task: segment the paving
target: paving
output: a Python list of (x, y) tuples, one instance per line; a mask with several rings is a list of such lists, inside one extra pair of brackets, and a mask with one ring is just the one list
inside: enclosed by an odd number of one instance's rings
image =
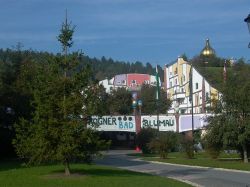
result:
[(116, 167), (133, 171), (143, 172), (161, 176), (166, 177), (172, 178), (194, 185), (192, 186), (207, 187), (250, 187), (250, 172), (218, 169), (205, 167), (186, 166), (174, 164), (161, 163), (157, 162), (152, 162), (144, 161), (138, 158), (131, 156), (127, 156), (128, 153), (135, 153), (135, 150), (112, 150), (104, 153), (104, 158), (96, 160), (96, 163), (100, 165), (106, 165)]

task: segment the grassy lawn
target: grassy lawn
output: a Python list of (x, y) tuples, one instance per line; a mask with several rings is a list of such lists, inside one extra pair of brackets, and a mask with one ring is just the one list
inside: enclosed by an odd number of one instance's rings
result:
[(233, 169), (240, 170), (250, 171), (250, 163), (246, 164), (242, 162), (237, 154), (230, 154), (222, 153), (218, 159), (212, 159), (205, 153), (204, 152), (200, 153), (196, 153), (194, 159), (187, 159), (185, 153), (175, 152), (173, 153), (169, 153), (168, 158), (169, 159), (160, 159), (158, 155), (148, 154), (150, 155), (144, 155), (139, 153), (137, 154), (129, 154), (132, 156), (137, 156), (149, 161), (157, 161), (169, 163), (179, 164), (197, 166), (201, 166), (219, 168)]
[(77, 186), (86, 187), (130, 187), (139, 186), (148, 187), (155, 186), (153, 187), (180, 186), (191, 186), (174, 180), (156, 176), (124, 170), (117, 169), (113, 168), (94, 165), (76, 164), (71, 164), (72, 176), (66, 177), (62, 175), (63, 171), (63, 165), (51, 165), (35, 167), (25, 168), (27, 167), (22, 167), (20, 163), (14, 162), (0, 162), (0, 182), (1, 186), (6, 187), (67, 187), (79, 187)]

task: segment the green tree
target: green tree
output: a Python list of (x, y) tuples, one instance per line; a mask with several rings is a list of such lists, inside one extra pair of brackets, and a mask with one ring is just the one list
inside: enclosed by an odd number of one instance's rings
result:
[[(146, 85), (147, 84), (143, 85), (139, 96), (143, 103), (142, 109), (142, 113), (145, 114), (155, 114), (157, 113), (156, 96), (156, 86)], [(167, 112), (167, 111), (171, 105), (171, 101), (167, 98), (167, 95), (165, 91), (161, 89), (160, 90), (160, 94), (159, 101), (158, 106), (159, 104), (159, 113), (166, 114)]]
[[(220, 100), (214, 104), (212, 109), (215, 113), (211, 121), (211, 125), (208, 126), (209, 131), (219, 131), (213, 129), (218, 128), (222, 128), (219, 132), (223, 132), (222, 137), (215, 137), (214, 133), (207, 134), (207, 139), (215, 140), (219, 142), (220, 138), (224, 147), (232, 147), (236, 148), (239, 147), (241, 151), (242, 149), (244, 162), (248, 162), (248, 150), (250, 143), (250, 114), (250, 99), (249, 95), (250, 91), (250, 81), (248, 77), (250, 70), (250, 65), (246, 64), (239, 63), (234, 66), (231, 72), (227, 74), (227, 77)], [(208, 136), (212, 136), (211, 138)]]
[(130, 92), (125, 88), (117, 88), (119, 89), (114, 89), (109, 96), (108, 101), (109, 110), (111, 114), (119, 114), (124, 115), (131, 114), (132, 112), (132, 96)]
[[(35, 110), (31, 120), (22, 118), (16, 126), (16, 138), (14, 142), (18, 155), (22, 158), (27, 159), (29, 164), (39, 164), (45, 162), (58, 161), (63, 163), (65, 167), (65, 175), (70, 175), (70, 170), (69, 165), (72, 160), (80, 160), (90, 162), (93, 156), (99, 154), (99, 150), (109, 145), (106, 142), (101, 140), (95, 131), (87, 128), (87, 120), (89, 115), (98, 115), (101, 110), (102, 104), (102, 88), (93, 79), (91, 68), (87, 65), (79, 67), (79, 59), (82, 55), (78, 53), (68, 54), (67, 49), (73, 44), (71, 43), (73, 31), (65, 21), (58, 39), (62, 43), (64, 55), (60, 55), (46, 60), (48, 61), (41, 64), (35, 64), (32, 70), (24, 65), (22, 71), (25, 72), (22, 81), (25, 85), (31, 91), (33, 99), (32, 104)], [(29, 75), (33, 75), (31, 80)]]

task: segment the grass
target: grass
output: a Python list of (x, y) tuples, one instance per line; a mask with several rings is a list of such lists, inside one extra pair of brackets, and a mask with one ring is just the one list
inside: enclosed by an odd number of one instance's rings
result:
[(72, 187), (76, 187), (80, 186), (89, 187), (131, 187), (137, 186), (150, 187), (152, 186), (157, 187), (176, 186), (178, 187), (187, 186), (191, 186), (174, 180), (152, 175), (124, 170), (101, 166), (94, 165), (76, 164), (71, 165), (72, 176), (66, 178), (63, 174), (63, 165), (51, 165), (32, 167), (28, 168), (23, 166), (17, 162), (0, 162), (0, 182), (1, 186), (6, 187)]
[(139, 153), (135, 154), (130, 154), (130, 156), (135, 156), (143, 158), (144, 160), (153, 161), (158, 161), (168, 163), (179, 164), (195, 166), (202, 166), (206, 167), (219, 168), (232, 169), (250, 171), (250, 163), (245, 163), (241, 160), (237, 154), (230, 154), (222, 153), (218, 159), (212, 159), (204, 152), (200, 153), (196, 153), (194, 159), (189, 159), (186, 157), (185, 153), (178, 152), (169, 153), (169, 154), (167, 159), (160, 159), (158, 155), (152, 154), (144, 155)]

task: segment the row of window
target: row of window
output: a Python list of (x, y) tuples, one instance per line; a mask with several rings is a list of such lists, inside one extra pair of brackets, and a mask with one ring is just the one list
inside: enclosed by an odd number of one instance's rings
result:
[[(117, 81), (117, 84), (126, 84), (126, 80), (121, 80), (123, 81)], [(149, 84), (151, 82), (149, 80), (145, 80), (144, 82), (145, 84)], [(136, 80), (131, 80), (131, 84), (136, 84)]]

